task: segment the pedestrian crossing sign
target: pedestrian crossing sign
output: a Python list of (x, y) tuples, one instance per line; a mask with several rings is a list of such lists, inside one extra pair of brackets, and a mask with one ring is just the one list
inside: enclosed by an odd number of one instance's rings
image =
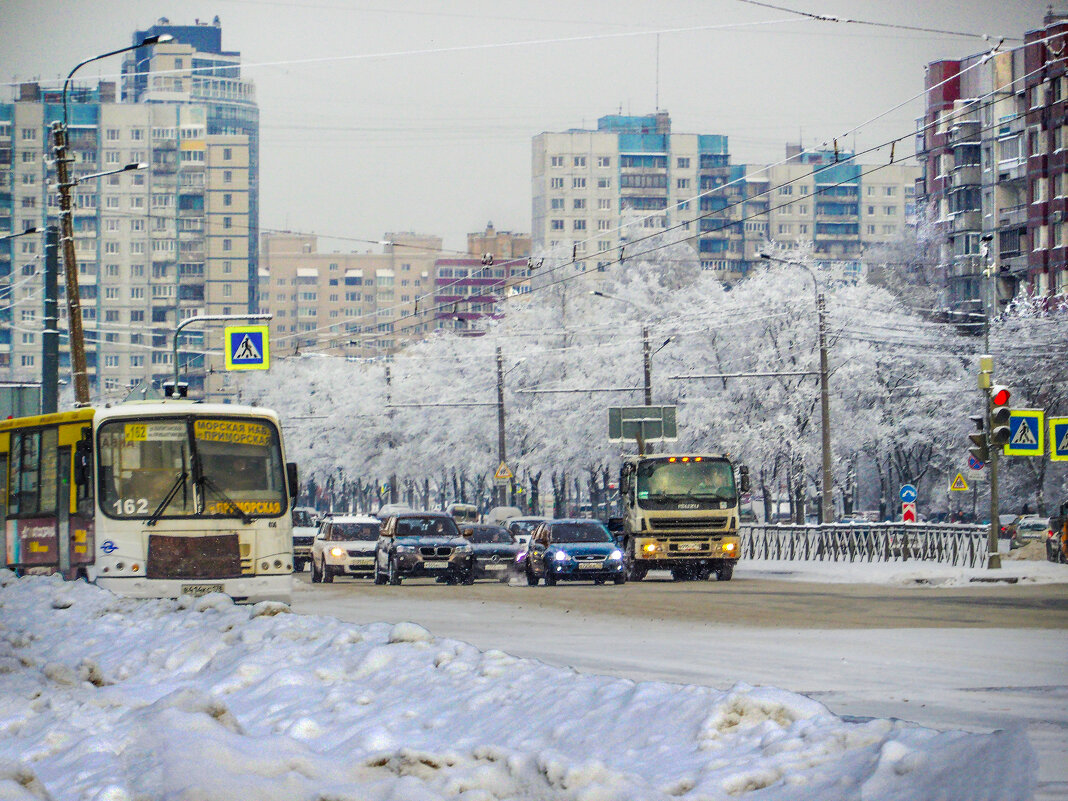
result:
[(1004, 448), (1004, 455), (1044, 456), (1044, 434), (1043, 425), (1044, 411), (1031, 409), (1012, 410), (1009, 422), (1009, 439)]
[(245, 326), (233, 326), (225, 328), (225, 370), (265, 370), (269, 368), (269, 350), (268, 325), (247, 325)]
[(1068, 417), (1049, 418), (1050, 454), (1051, 461), (1068, 461)]

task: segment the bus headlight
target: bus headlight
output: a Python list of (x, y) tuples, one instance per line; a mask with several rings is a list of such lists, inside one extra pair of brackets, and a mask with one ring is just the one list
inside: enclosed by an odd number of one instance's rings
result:
[(737, 544), (732, 542), (727, 543), (723, 544), (722, 548), (724, 552), (732, 553), (737, 549)]

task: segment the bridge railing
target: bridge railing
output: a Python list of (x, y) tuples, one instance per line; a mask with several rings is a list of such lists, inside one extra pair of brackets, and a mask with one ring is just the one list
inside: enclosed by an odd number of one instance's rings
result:
[(865, 524), (786, 525), (742, 525), (742, 558), (811, 561), (860, 562), (905, 562), (911, 560), (921, 560), (966, 567), (980, 567), (985, 565), (988, 551), (988, 527), (980, 525), (956, 524), (869, 523)]

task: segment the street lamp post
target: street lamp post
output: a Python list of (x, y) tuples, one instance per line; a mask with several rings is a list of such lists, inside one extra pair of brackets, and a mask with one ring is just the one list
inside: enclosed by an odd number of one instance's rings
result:
[(760, 258), (803, 268), (813, 280), (818, 324), (818, 343), (820, 363), (819, 371), (822, 439), (822, 470), (821, 523), (829, 523), (833, 521), (833, 491), (831, 460), (831, 443), (828, 380), (828, 360), (826, 340), (825, 305), (824, 295), (820, 292), (815, 274), (809, 266), (799, 261), (779, 259), (765, 253), (760, 253)]
[[(63, 120), (52, 122), (53, 151), (56, 164), (60, 211), (60, 232), (65, 264), (65, 279), (71, 365), (75, 396), (75, 406), (81, 407), (89, 405), (89, 390), (76, 259), (75, 255), (73, 234), (71, 189), (79, 180), (71, 178), (68, 152), (68, 92), (72, 78), (79, 68), (91, 62), (146, 46), (170, 41), (174, 38), (168, 34), (146, 37), (137, 44), (111, 51), (82, 61), (69, 72), (63, 86), (62, 96)], [(84, 178), (99, 177), (137, 167), (127, 166), (122, 169), (98, 174)]]

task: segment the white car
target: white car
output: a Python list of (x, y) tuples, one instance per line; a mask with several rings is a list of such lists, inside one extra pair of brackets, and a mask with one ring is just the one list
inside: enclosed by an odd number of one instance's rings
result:
[(374, 557), (381, 524), (378, 518), (362, 515), (338, 515), (324, 519), (313, 542), (311, 551), (312, 583), (331, 583), (335, 576), (357, 576), (372, 577), (374, 570)]
[(503, 525), (512, 535), (518, 544), (525, 546), (529, 541), (534, 529), (542, 522), (549, 520), (550, 518), (542, 516), (529, 515), (527, 516), (521, 516), (511, 517), (505, 520)]

